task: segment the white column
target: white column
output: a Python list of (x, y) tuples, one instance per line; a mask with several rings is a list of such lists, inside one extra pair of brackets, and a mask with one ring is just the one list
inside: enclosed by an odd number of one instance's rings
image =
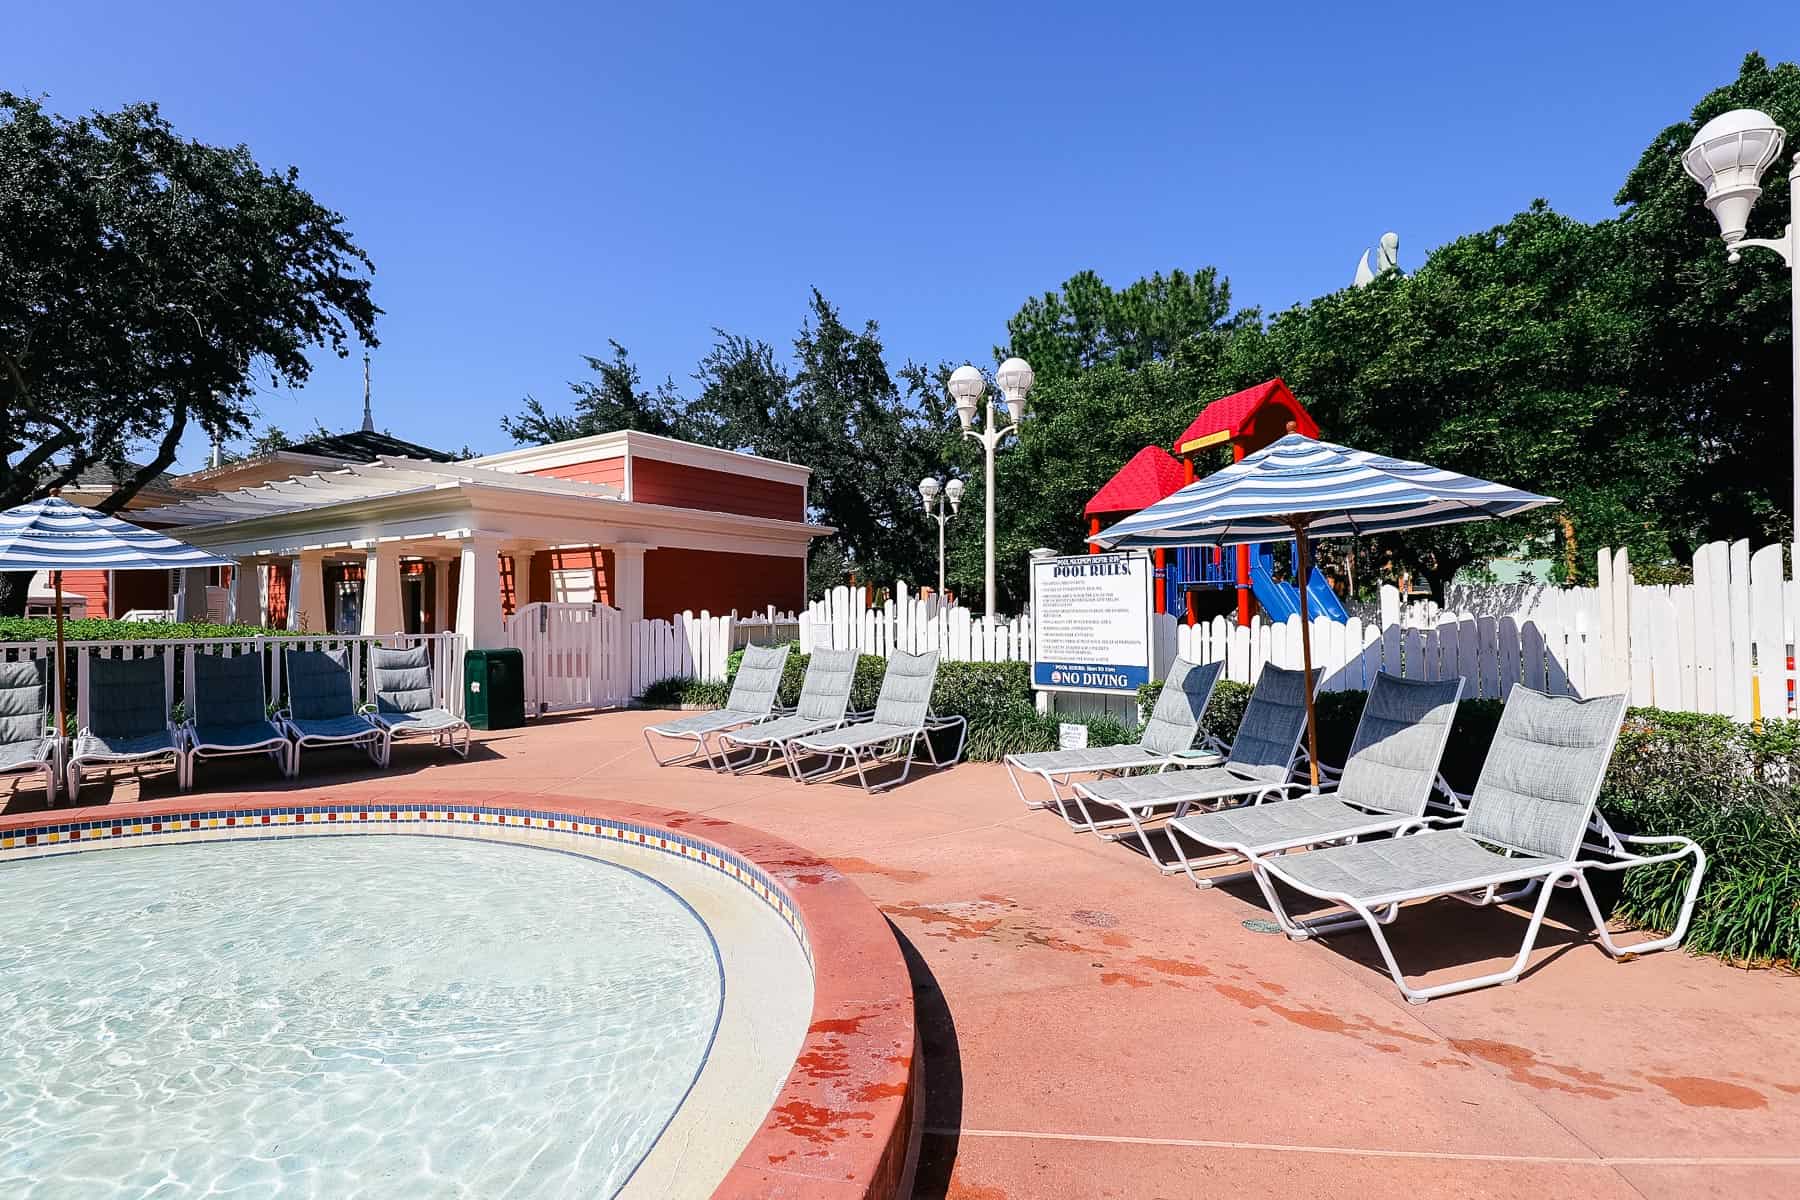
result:
[(549, 598), (533, 596), (531, 585), (531, 570), (533, 551), (529, 549), (516, 549), (511, 554), (513, 565), (515, 612), (530, 603)]
[(494, 533), (477, 532), (462, 540), (459, 577), (456, 631), (466, 639), (470, 649), (498, 648), (503, 645), (498, 538)]
[(620, 610), (626, 623), (644, 619), (645, 546), (640, 545), (613, 545), (613, 575), (609, 582), (613, 605)]
[(384, 635), (403, 631), (402, 592), (398, 543), (371, 543), (365, 548), (363, 593), (360, 632), (365, 635)]
[(288, 605), (288, 626), (290, 630), (305, 630), (312, 633), (330, 633), (327, 620), (323, 570), (323, 551), (304, 551), (291, 560)]
[(260, 570), (255, 558), (237, 560), (233, 570), (233, 583), (231, 591), (231, 620), (235, 623), (265, 625), (265, 616), (262, 610)]

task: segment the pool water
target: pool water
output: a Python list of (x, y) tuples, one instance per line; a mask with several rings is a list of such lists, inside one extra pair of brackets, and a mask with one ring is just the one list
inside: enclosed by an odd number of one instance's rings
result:
[(704, 1065), (719, 1019), (724, 992), (717, 948), (697, 915), (663, 886), (622, 866), (534, 848), (428, 837), (363, 835), (117, 849), (0, 865), (7, 926), (0, 948), (0, 1194), (9, 1197), (512, 1197), (613, 1196), (649, 1150)]

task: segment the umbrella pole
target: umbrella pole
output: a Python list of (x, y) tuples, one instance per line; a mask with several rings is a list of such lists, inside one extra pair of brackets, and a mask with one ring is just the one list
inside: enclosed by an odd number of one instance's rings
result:
[(64, 708), (65, 637), (62, 586), (62, 571), (52, 569), (51, 576), (54, 593), (55, 615), (55, 660), (54, 683), (56, 691), (56, 714), (57, 722), (55, 735), (58, 741), (66, 735), (66, 717)]
[(1301, 625), (1310, 782), (1312, 790), (1316, 792), (1319, 786), (1319, 762), (1311, 648), (1310, 643), (1310, 615), (1308, 609), (1308, 593), (1311, 570), (1311, 556), (1306, 527), (1304, 521), (1295, 521), (1293, 525), (1296, 542), (1296, 577)]

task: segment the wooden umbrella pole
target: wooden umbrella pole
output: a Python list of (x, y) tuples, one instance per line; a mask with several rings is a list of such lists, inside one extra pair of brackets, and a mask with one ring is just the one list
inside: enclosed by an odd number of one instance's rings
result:
[(1296, 518), (1292, 523), (1296, 540), (1296, 578), (1301, 625), (1310, 782), (1312, 790), (1316, 792), (1319, 786), (1319, 760), (1310, 635), (1310, 615), (1308, 609), (1308, 593), (1311, 570), (1311, 555), (1305, 520)]
[(51, 574), (54, 594), (55, 614), (55, 655), (54, 686), (56, 690), (56, 708), (57, 722), (55, 735), (59, 740), (67, 734), (64, 694), (65, 648), (64, 618), (62, 588), (62, 571), (52, 569)]

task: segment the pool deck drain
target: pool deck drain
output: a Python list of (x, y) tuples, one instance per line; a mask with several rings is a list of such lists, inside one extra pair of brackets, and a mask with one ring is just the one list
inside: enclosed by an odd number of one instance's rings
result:
[[(1247, 1194), (1281, 1196), (1508, 1196), (1536, 1190), (1593, 1197), (1793, 1197), (1800, 1188), (1800, 978), (1674, 953), (1615, 963), (1589, 942), (1564, 904), (1520, 984), (1408, 1007), (1393, 989), (1366, 938), (1338, 936), (1303, 945), (1251, 930), (1267, 916), (1251, 883), (1196, 890), (1183, 876), (1161, 877), (1126, 846), (1071, 834), (1051, 812), (1025, 812), (998, 767), (969, 763), (872, 798), (849, 786), (799, 786), (775, 775), (729, 778), (648, 763), (639, 732), (655, 713), (560, 717), (481, 736), (468, 763), (404, 746), (385, 775), (349, 755), (311, 759), (298, 789), (310, 797), (563, 795), (645, 803), (766, 830), (822, 855), (874, 900), (903, 940), (924, 1046), (926, 1131), (917, 1194), (973, 1200)], [(1393, 928), (1397, 954), (1427, 982), (1511, 955), (1523, 918), (1444, 902), (1405, 914)], [(215, 765), (206, 780), (214, 789), (287, 788), (248, 760)], [(125, 781), (110, 793), (116, 807), (131, 805), (137, 786)], [(172, 780), (149, 781), (149, 796), (173, 796)], [(840, 1194), (776, 1186), (768, 1195)]]

